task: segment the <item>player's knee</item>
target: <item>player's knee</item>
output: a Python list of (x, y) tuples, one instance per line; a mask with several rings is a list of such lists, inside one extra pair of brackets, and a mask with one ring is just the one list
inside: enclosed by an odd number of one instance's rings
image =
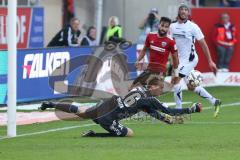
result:
[(127, 128), (128, 131), (127, 132), (126, 137), (132, 137), (134, 134), (133, 130), (129, 128)]

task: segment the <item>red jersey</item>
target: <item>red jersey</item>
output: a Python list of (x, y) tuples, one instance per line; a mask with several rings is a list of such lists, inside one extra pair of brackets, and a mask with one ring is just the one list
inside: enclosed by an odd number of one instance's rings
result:
[(148, 49), (149, 48), (150, 53), (149, 54), (149, 61), (148, 70), (159, 73), (161, 72), (165, 73), (166, 71), (166, 65), (168, 61), (169, 53), (174, 54), (177, 50), (177, 48), (174, 40), (169, 37), (165, 36), (166, 37), (159, 37), (158, 33), (149, 33), (147, 36), (145, 43), (145, 45)]

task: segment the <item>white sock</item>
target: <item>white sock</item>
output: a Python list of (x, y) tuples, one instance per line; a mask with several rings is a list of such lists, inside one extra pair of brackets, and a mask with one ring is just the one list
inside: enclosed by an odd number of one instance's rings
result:
[(216, 98), (215, 98), (209, 93), (201, 86), (199, 86), (195, 88), (194, 92), (196, 93), (203, 98), (206, 99), (213, 105), (215, 104)]
[(181, 110), (182, 106), (182, 88), (180, 84), (176, 84), (176, 86), (175, 84), (173, 88), (174, 90), (174, 99), (176, 103), (176, 108), (180, 108)]

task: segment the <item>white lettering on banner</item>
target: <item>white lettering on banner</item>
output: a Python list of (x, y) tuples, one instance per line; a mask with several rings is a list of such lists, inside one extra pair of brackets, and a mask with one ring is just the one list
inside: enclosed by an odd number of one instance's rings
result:
[(50, 75), (56, 70), (56, 72), (54, 72), (58, 74), (54, 74), (55, 76), (59, 75), (59, 76), (63, 75), (67, 75), (69, 72), (69, 63), (64, 64), (66, 65), (61, 65), (70, 60), (70, 56), (69, 52), (53, 52), (51, 53), (47, 53), (45, 54), (41, 53), (31, 54), (27, 54), (24, 59), (23, 72), (23, 79), (27, 79), (48, 77)]
[(20, 18), (18, 15), (17, 22), (18, 26), (17, 29), (18, 27), (18, 31), (17, 34), (18, 32), (17, 36), (18, 42), (23, 43), (24, 43), (24, 34), (26, 31), (26, 16), (23, 16), (23, 14)]
[(5, 16), (0, 16), (0, 44), (6, 44), (6, 20)]
[(38, 15), (34, 16), (35, 21), (39, 23), (42, 23), (43, 21), (43, 16), (36, 16)]
[[(17, 17), (17, 42), (24, 43), (24, 41), (25, 37), (24, 37), (26, 30), (26, 16), (24, 15), (22, 15)], [(6, 25), (7, 27), (7, 16), (0, 16), (0, 44), (7, 44)]]
[(36, 43), (38, 43), (43, 42), (43, 38), (39, 36), (37, 37), (31, 37), (31, 42)]
[(34, 32), (37, 33), (42, 33), (43, 31), (43, 27), (41, 26), (35, 26), (34, 28)]

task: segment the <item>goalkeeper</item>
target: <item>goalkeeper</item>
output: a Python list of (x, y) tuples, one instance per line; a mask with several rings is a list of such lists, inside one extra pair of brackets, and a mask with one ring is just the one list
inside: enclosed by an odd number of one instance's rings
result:
[(111, 136), (118, 136), (122, 137), (129, 136), (133, 136), (133, 132), (131, 129), (124, 126), (119, 123), (120, 120), (127, 118), (141, 111), (143, 111), (147, 113), (151, 116), (159, 120), (170, 124), (174, 123), (174, 116), (179, 116), (185, 114), (189, 114), (197, 112), (201, 112), (202, 107), (200, 103), (195, 103), (192, 107), (186, 108), (181, 109), (169, 108), (153, 96), (159, 96), (162, 92), (163, 86), (163, 82), (157, 78), (151, 78), (147, 86), (139, 87), (133, 89), (123, 98), (117, 96), (113, 96), (113, 97), (100, 102), (92, 107), (85, 107), (77, 106), (72, 104), (60, 103), (46, 102), (42, 103), (40, 109), (44, 110), (47, 108), (54, 108), (66, 112), (75, 114), (82, 118), (87, 119), (92, 119), (96, 123), (109, 132), (110, 133), (96, 133), (93, 131), (89, 131), (82, 136), (102, 137)]

